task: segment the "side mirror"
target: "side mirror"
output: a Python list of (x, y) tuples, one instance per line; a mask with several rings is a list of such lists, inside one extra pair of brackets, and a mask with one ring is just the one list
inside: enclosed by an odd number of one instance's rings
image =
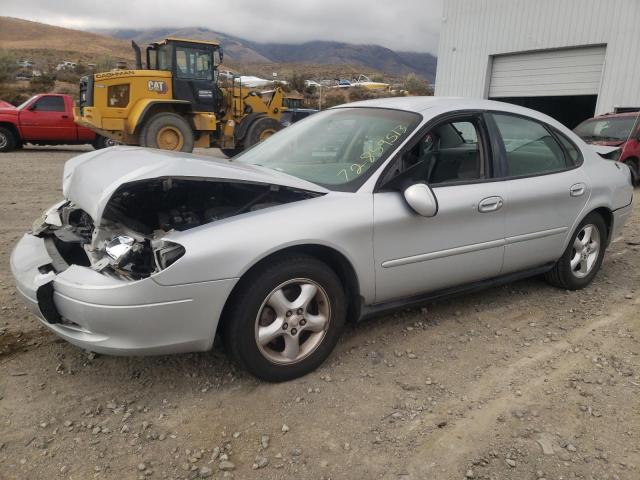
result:
[(418, 214), (425, 217), (431, 217), (435, 216), (438, 210), (437, 200), (433, 192), (430, 187), (422, 183), (418, 183), (410, 186), (404, 190), (404, 197), (409, 206)]
[(33, 111), (37, 110), (37, 102), (32, 103), (34, 104), (29, 105), (29, 107), (27, 108), (29, 111)]

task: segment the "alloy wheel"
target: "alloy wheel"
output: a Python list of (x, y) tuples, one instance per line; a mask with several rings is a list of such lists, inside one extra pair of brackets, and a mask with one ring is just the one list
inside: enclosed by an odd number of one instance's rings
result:
[(578, 278), (584, 278), (592, 271), (596, 263), (600, 253), (601, 244), (599, 228), (592, 224), (586, 224), (576, 236), (574, 240), (572, 253), (570, 263), (571, 271), (574, 276)]
[(255, 323), (255, 340), (261, 354), (272, 363), (281, 364), (292, 364), (300, 361), (307, 357), (319, 347), (325, 337), (331, 318), (331, 304), (325, 289), (312, 280), (301, 278), (290, 280), (279, 285), (271, 291), (262, 304), (258, 312)]

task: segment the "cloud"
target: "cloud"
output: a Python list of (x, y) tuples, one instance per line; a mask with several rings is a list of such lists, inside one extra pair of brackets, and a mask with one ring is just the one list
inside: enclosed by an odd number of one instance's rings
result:
[(83, 0), (3, 0), (2, 14), (72, 28), (86, 29), (95, 28), (125, 28), (138, 29), (168, 27), (202, 27), (259, 42), (296, 43), (313, 40), (325, 40), (382, 45), (391, 49), (436, 53), (442, 12), (442, 0), (401, 0), (382, 2), (367, 0), (233, 0), (186, 0), (165, 2), (158, 0), (115, 0), (105, 1)]

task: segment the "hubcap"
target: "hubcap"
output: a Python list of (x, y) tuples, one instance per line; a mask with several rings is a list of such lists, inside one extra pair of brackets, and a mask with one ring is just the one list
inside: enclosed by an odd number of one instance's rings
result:
[(584, 226), (580, 231), (576, 237), (573, 244), (572, 255), (570, 262), (571, 270), (573, 275), (578, 278), (582, 278), (588, 275), (592, 270), (598, 258), (600, 250), (600, 234), (598, 228), (594, 225), (590, 224)]
[(2, 134), (0, 134), (0, 148), (3, 148), (7, 146), (8, 142), (8, 140), (6, 136)]
[(160, 149), (171, 150), (181, 150), (184, 143), (184, 139), (182, 133), (176, 128), (172, 126), (165, 126), (160, 129), (157, 134), (157, 144)]
[(107, 138), (105, 142), (105, 144), (108, 148), (109, 147), (120, 145), (120, 143), (110, 138)]
[(290, 364), (297, 363), (311, 354), (323, 341), (331, 319), (331, 305), (326, 291), (317, 283), (308, 279), (294, 279), (283, 283), (274, 289), (267, 297), (259, 309), (255, 324), (255, 340), (262, 355), (269, 361), (279, 364)]
[(268, 138), (275, 133), (275, 130), (273, 129), (265, 129), (259, 136), (259, 141), (262, 141)]

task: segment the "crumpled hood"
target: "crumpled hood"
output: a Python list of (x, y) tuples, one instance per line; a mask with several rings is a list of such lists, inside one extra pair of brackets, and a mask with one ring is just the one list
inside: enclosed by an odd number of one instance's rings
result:
[(109, 200), (115, 191), (123, 184), (148, 179), (170, 177), (217, 179), (225, 181), (233, 180), (254, 183), (279, 185), (304, 190), (322, 193), (329, 192), (325, 188), (292, 176), (262, 167), (239, 163), (226, 160), (181, 153), (135, 147), (113, 147), (77, 156), (66, 162), (63, 175), (63, 195), (86, 212), (98, 223)]

